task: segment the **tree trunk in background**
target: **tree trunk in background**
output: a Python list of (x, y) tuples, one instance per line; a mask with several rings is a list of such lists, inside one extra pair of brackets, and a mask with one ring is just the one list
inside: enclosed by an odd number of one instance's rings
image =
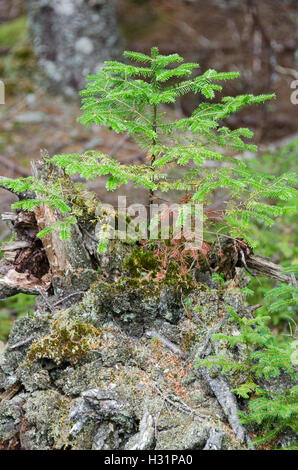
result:
[(24, 10), (24, 0), (8, 0), (4, 1), (0, 1), (0, 23), (2, 22), (11, 20), (17, 17), (22, 14), (23, 14)]
[(96, 72), (102, 65), (105, 60), (111, 60), (119, 57), (122, 51), (122, 42), (118, 28), (116, 14), (117, 0), (27, 0), (26, 4), (29, 20), (29, 26), (33, 38), (34, 48), (39, 60), (40, 69), (45, 76), (52, 90), (71, 97), (76, 94), (77, 90), (84, 88), (86, 75)]

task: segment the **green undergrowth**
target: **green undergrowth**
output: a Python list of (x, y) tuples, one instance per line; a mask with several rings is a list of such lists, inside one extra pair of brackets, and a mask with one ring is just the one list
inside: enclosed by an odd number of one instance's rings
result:
[(4, 82), (6, 99), (10, 96), (18, 96), (21, 94), (33, 92), (35, 90), (34, 79), (34, 74), (36, 71), (36, 60), (34, 56), (33, 47), (29, 37), (27, 23), (27, 18), (25, 15), (15, 19), (4, 23), (0, 25), (0, 45), (4, 52), (0, 57), (0, 77)]
[[(255, 252), (267, 257), (274, 262), (285, 267), (289, 267), (298, 265), (298, 246), (296, 242), (298, 238), (298, 226), (297, 222), (298, 202), (298, 198), (296, 194), (292, 199), (285, 203), (283, 202), (284, 213), (277, 217), (274, 226), (270, 227), (270, 231), (263, 223), (257, 222), (253, 224), (251, 228), (255, 242)], [(253, 291), (253, 295), (249, 298), (249, 302), (254, 305), (260, 303), (264, 305), (258, 310), (258, 314), (270, 315), (272, 325), (280, 330), (285, 329), (290, 322), (294, 328), (294, 321), (297, 320), (297, 307), (291, 306), (282, 310), (276, 309), (270, 311), (271, 299), (265, 295), (272, 289), (278, 285), (277, 281), (257, 276), (256, 278), (252, 278), (249, 287)], [(249, 166), (253, 168), (257, 171), (269, 172), (279, 178), (284, 171), (296, 171), (298, 154), (298, 141), (297, 137), (281, 148), (273, 151), (268, 151), (249, 162)]]
[(4, 300), (0, 300), (0, 341), (7, 341), (9, 334), (14, 322), (14, 320), (11, 312), (13, 312), (14, 317), (19, 317), (29, 313), (29, 314), (33, 314), (33, 309), (36, 296), (21, 293), (14, 296), (8, 298)]

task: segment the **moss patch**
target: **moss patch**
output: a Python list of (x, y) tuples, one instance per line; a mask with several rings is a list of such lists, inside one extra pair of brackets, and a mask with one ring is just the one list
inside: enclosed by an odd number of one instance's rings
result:
[(181, 273), (179, 262), (171, 260), (169, 261), (167, 267), (163, 266), (161, 261), (155, 253), (151, 250), (147, 250), (142, 247), (139, 248), (135, 248), (129, 256), (124, 259), (122, 267), (124, 274), (132, 279), (136, 288), (138, 283), (138, 285), (143, 287), (145, 283), (150, 283), (150, 289), (152, 292), (152, 284), (178, 287), (184, 291), (191, 291), (196, 285), (196, 281), (190, 273)]
[(81, 361), (91, 350), (98, 349), (101, 344), (101, 340), (102, 332), (90, 324), (82, 322), (75, 322), (68, 314), (68, 312), (63, 312), (58, 318), (53, 321), (51, 334), (33, 342), (27, 355), (26, 360), (27, 365), (39, 359), (45, 358), (53, 360), (56, 364), (60, 364), (64, 362), (68, 362), (73, 365)]
[(146, 251), (138, 249), (134, 249), (130, 256), (125, 259), (123, 263), (123, 268), (124, 272), (128, 272), (132, 277), (137, 277), (145, 273), (152, 272), (156, 272), (158, 268), (158, 261), (154, 255), (153, 251)]

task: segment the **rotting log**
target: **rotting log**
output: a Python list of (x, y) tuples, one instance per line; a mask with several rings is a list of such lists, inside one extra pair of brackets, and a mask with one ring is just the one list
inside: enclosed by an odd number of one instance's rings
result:
[[(59, 212), (44, 205), (32, 212), (20, 210), (16, 213), (2, 214), (14, 234), (14, 241), (4, 244), (4, 256), (0, 263), (0, 299), (21, 292), (40, 294), (37, 307), (44, 304), (34, 317), (23, 317), (16, 322), (6, 349), (5, 359), (14, 366), (1, 371), (2, 388), (9, 393), (5, 397), (4, 421), (11, 425), (8, 397), (15, 395), (21, 408), (23, 399), (18, 390), (26, 389), (26, 415), (30, 401), (34, 404), (34, 413), (43, 413), (46, 396), (48, 400), (47, 417), (50, 429), (62, 422), (52, 410), (51, 405), (56, 406), (53, 396), (68, 408), (71, 429), (65, 428), (54, 434), (62, 437), (72, 446), (89, 419), (95, 434), (90, 439), (93, 449), (119, 448), (118, 437), (125, 435), (125, 449), (176, 448), (174, 440), (190, 436), (178, 448), (230, 449), (236, 445), (242, 448), (250, 447), (249, 435), (239, 421), (237, 400), (231, 391), (232, 387), (227, 378), (212, 375), (204, 367), (198, 368), (196, 373), (186, 372), (192, 370), (195, 358), (206, 357), (216, 351), (211, 336), (218, 331), (226, 333), (228, 314), (217, 322), (224, 302), (230, 303), (243, 314), (250, 315), (241, 293), (230, 293), (222, 300), (222, 293), (215, 293), (216, 302), (207, 300), (210, 294), (199, 287), (193, 297), (197, 305), (204, 308), (206, 317), (194, 316), (190, 321), (185, 317), (182, 298), (178, 308), (176, 294), (169, 289), (167, 297), (164, 293), (168, 286), (159, 286), (147, 299), (142, 288), (115, 282), (111, 277), (99, 281), (85, 297), (77, 312), (74, 308), (67, 310), (64, 305), (74, 304), (88, 289), (93, 276), (97, 278), (97, 267), (104, 265), (103, 259), (95, 257), (96, 239), (90, 223), (84, 220), (73, 226), (69, 240), (63, 242), (54, 232), (41, 240), (36, 236), (41, 229), (63, 219)], [(222, 237), (209, 249), (206, 266), (199, 269), (224, 273), (226, 279), (237, 279), (236, 268), (248, 268), (259, 274), (290, 282), (291, 278), (281, 272), (282, 268), (253, 254), (252, 250), (243, 240)], [(32, 355), (31, 344), (48, 344), (49, 339), (56, 339), (58, 329), (53, 329), (53, 318), (67, 319), (69, 329), (82, 323), (82, 310), (87, 320), (99, 331), (108, 324), (102, 344), (91, 343), (83, 362), (78, 361), (68, 366), (69, 359), (62, 344), (58, 364), (51, 357), (59, 342), (45, 350), (42, 357)], [(42, 160), (33, 165), (35, 177), (47, 184), (66, 178), (62, 171), (51, 165), (44, 154)], [(29, 435), (17, 421), (15, 428), (23, 449), (35, 448), (33, 432)], [(194, 405), (192, 394), (205, 387), (213, 393), (204, 402), (213, 403), (204, 413), (204, 407)], [(110, 373), (102, 383), (101, 372), (109, 370), (120, 371), (113, 383), (117, 390), (107, 390), (111, 382)], [(73, 399), (73, 390), (66, 388), (73, 378), (73, 370), (76, 376), (75, 395), (79, 396), (74, 410), (67, 407)], [(24, 359), (29, 357), (34, 369), (27, 370), (22, 361), (15, 362), (15, 354)], [(123, 396), (123, 371), (134, 379), (126, 382)], [(184, 340), (192, 337), (191, 332), (195, 332), (188, 348)], [(227, 436), (227, 421), (234, 436)], [(91, 379), (85, 383), (82, 377), (90, 373)], [(140, 393), (139, 410), (134, 400)], [(218, 405), (225, 416), (224, 420), (218, 414)], [(197, 344), (197, 337), (205, 339), (204, 344)], [(45, 306), (50, 309), (51, 315), (44, 315)], [(176, 434), (178, 416), (181, 432)], [(172, 380), (170, 366), (176, 371)], [(56, 379), (50, 375), (53, 365)], [(53, 440), (50, 436), (49, 447), (53, 448)], [(149, 407), (153, 403), (152, 409), (145, 410), (144, 403)], [(43, 406), (36, 406), (38, 396), (40, 401)], [(127, 247), (119, 243), (127, 255)], [(111, 250), (104, 256), (112, 258)], [(66, 387), (61, 395), (59, 387)], [(44, 367), (44, 359), (50, 368)], [(62, 402), (66, 395), (70, 400)], [(84, 329), (81, 338), (86, 338)]]
[(49, 272), (49, 265), (47, 257), (41, 241), (36, 236), (38, 229), (34, 212), (20, 211), (16, 214), (10, 213), (4, 213), (2, 219), (8, 222), (8, 224), (13, 233), (14, 241), (3, 245), (2, 250), (4, 254), (0, 264), (0, 298), (7, 298), (20, 292), (28, 294), (38, 294), (49, 289), (51, 282)]

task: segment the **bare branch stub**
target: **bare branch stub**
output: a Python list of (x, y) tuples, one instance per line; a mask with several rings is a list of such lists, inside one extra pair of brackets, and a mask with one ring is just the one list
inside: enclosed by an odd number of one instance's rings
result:
[(226, 280), (233, 279), (236, 274), (235, 267), (243, 267), (251, 276), (263, 276), (279, 280), (293, 285), (293, 281), (292, 277), (282, 272), (282, 266), (276, 264), (266, 258), (254, 254), (252, 249), (245, 240), (226, 237), (219, 237), (218, 241), (212, 246), (212, 248), (208, 254), (208, 263), (211, 270), (213, 272), (223, 273)]

